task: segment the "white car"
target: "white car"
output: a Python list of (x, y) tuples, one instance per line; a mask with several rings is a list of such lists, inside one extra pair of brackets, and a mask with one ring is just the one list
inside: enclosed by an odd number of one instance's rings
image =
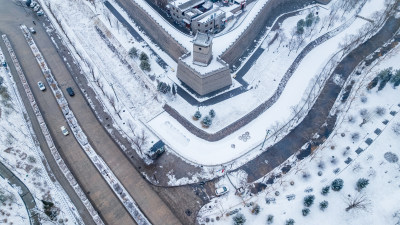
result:
[(33, 1), (30, 5), (31, 8), (34, 8), (37, 4), (37, 2)]
[(35, 34), (36, 32), (33, 27), (30, 27), (29, 30), (32, 34)]
[(37, 12), (37, 16), (43, 16), (44, 14), (43, 10), (42, 9)]
[(218, 196), (224, 195), (225, 194), (229, 192), (229, 189), (227, 187), (223, 186), (223, 187), (218, 188), (215, 190), (215, 194)]
[(33, 9), (34, 12), (36, 12), (40, 10), (40, 5), (36, 5)]
[(40, 90), (43, 91), (47, 88), (45, 86), (41, 81), (37, 81), (39, 82), (37, 83)]
[(61, 126), (60, 128), (64, 136), (67, 136), (69, 134), (68, 130), (64, 127), (66, 126)]

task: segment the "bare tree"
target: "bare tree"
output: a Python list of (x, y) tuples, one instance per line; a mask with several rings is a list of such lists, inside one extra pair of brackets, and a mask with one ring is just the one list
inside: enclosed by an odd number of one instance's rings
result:
[(279, 39), (279, 44), (276, 50), (278, 50), (280, 48), (281, 44), (287, 40), (287, 37), (284, 32), (281, 32), (278, 37)]
[(142, 128), (141, 132), (137, 132), (135, 124), (131, 121), (128, 121), (128, 127), (131, 132), (132, 132), (133, 136), (134, 137), (130, 138), (132, 142), (136, 148), (140, 153), (141, 154), (143, 154), (143, 149), (147, 143), (148, 141), (148, 137), (143, 129)]
[(296, 51), (296, 53), (303, 44), (306, 36), (304, 32), (303, 34), (298, 34), (297, 38), (298, 40)]
[(118, 111), (116, 109), (116, 104), (115, 99), (113, 95), (106, 95), (106, 96), (114, 110), (114, 111)]
[(309, 38), (310, 36), (309, 40), (311, 40), (315, 34), (315, 32), (314, 31), (317, 25), (320, 21), (320, 17), (317, 15), (314, 20), (309, 30)]
[(104, 8), (104, 9), (103, 13), (106, 18), (109, 22), (110, 26), (112, 27), (112, 25), (110, 15), (110, 11), (109, 13), (108, 9)]
[(273, 134), (276, 133), (278, 133), (282, 127), (282, 126), (278, 121), (274, 121), (276, 122), (272, 125), (271, 130)]
[(90, 3), (94, 6), (95, 10), (96, 11), (97, 11), (96, 4), (96, 0), (89, 0)]
[(103, 94), (104, 95), (105, 95), (104, 86), (104, 84), (99, 78), (96, 83), (98, 87), (99, 87)]
[(329, 20), (329, 17), (323, 17), (321, 24), (321, 29), (320, 27), (319, 33), (325, 28), (326, 24)]
[(142, 128), (141, 132), (136, 133), (135, 131), (134, 136), (132, 140), (132, 141), (135, 146), (140, 153), (143, 154), (143, 149), (144, 147), (147, 143), (148, 137), (143, 129)]
[(120, 28), (119, 24), (119, 21), (116, 17), (116, 24), (118, 32), (119, 34), (119, 26)]
[(345, 208), (346, 212), (349, 212), (351, 210), (367, 210), (367, 208), (370, 204), (370, 201), (366, 198), (365, 194), (357, 194), (356, 196), (352, 197), (348, 197), (347, 201), (346, 202), (347, 207)]
[(288, 57), (292, 51), (298, 46), (300, 41), (299, 36), (296, 35), (295, 37), (297, 38), (293, 38), (293, 36), (292, 36), (291, 40), (288, 45), (289, 50)]
[(400, 135), (400, 122), (396, 122), (398, 123), (393, 124), (392, 128), (393, 132), (397, 135)]
[(330, 28), (334, 23), (336, 21), (339, 19), (339, 15), (338, 17), (337, 13), (340, 7), (341, 2), (339, 1), (335, 2), (331, 7), (331, 11), (328, 18), (327, 23), (328, 21), (328, 27), (326, 28)]
[(121, 113), (122, 109), (120, 105), (118, 103), (116, 106), (116, 113), (121, 120), (122, 120), (120, 113)]

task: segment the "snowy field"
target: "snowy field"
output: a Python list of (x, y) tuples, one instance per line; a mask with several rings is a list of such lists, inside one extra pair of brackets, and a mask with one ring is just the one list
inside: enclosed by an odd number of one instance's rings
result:
[(12, 186), (4, 179), (0, 175), (0, 204), (2, 204), (0, 210), (0, 222), (6, 224), (25, 224), (29, 223), (28, 213), (22, 200), (18, 193), (18, 189)]
[[(395, 77), (381, 90), (377, 91), (381, 83), (370, 90), (366, 90), (372, 79), (385, 69), (392, 67), (393, 77), (397, 74), (396, 79), (400, 79), (400, 47), (396, 47), (393, 51), (381, 58), (370, 66), (363, 69), (359, 68), (361, 75), (353, 74), (351, 78), (355, 83), (346, 103), (336, 102), (336, 109), (339, 113), (337, 125), (331, 136), (310, 156), (300, 161), (292, 158), (264, 177), (259, 179), (256, 183), (265, 182), (272, 176), (278, 176), (272, 185), (268, 185), (265, 190), (256, 195), (251, 196), (247, 194), (241, 197), (234, 195), (235, 188), (242, 187), (252, 188), (252, 184), (246, 184), (246, 174), (240, 171), (229, 175), (232, 185), (226, 177), (218, 182), (217, 187), (226, 186), (231, 190), (227, 195), (213, 199), (201, 209), (198, 217), (200, 224), (234, 224), (233, 218), (238, 217), (245, 218), (246, 222), (236, 224), (287, 224), (291, 218), (297, 224), (328, 224), (368, 224), (375, 225), (400, 223), (399, 190), (400, 165), (398, 159), (400, 155), (400, 99), (394, 96), (400, 96), (399, 86), (394, 88)], [(332, 188), (332, 182), (336, 179), (342, 179), (343, 183), (342, 189)], [(291, 166), (290, 172), (284, 174), (281, 168)], [(366, 180), (357, 185), (361, 178)], [(342, 185), (333, 185), (335, 188)], [(272, 217), (271, 222), (267, 219)]]
[[(1, 65), (0, 72), (1, 85), (0, 110), (0, 159), (28, 188), (34, 197), (41, 220), (42, 224), (84, 224), (79, 215), (77, 210), (59, 183), (54, 180), (54, 175), (48, 173), (49, 167), (33, 132), (30, 121), (26, 119), (28, 116), (18, 92), (14, 87), (12, 78), (10, 73)], [(0, 215), (4, 218), (15, 224), (28, 224), (29, 220), (26, 216), (26, 211), (18, 215), (21, 215), (15, 219), (10, 216), (15, 215), (14, 212), (8, 216)], [(53, 217), (52, 219), (46, 214), (42, 200), (55, 204), (50, 208), (48, 213), (52, 213)], [(15, 204), (15, 209), (19, 209), (20, 203), (19, 196), (15, 195), (14, 201), (7, 204)], [(0, 61), (3, 61), (3, 55), (0, 50)], [(9, 211), (6, 206), (4, 211)], [(23, 219), (22, 223), (17, 222)], [(2, 185), (5, 182), (1, 181)], [(4, 190), (10, 190), (9, 188)]]

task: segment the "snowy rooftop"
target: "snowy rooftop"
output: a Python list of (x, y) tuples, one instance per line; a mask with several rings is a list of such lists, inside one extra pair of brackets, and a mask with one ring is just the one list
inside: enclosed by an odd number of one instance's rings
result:
[(210, 1), (205, 2), (202, 6), (204, 8), (208, 10), (212, 8), (213, 7), (213, 3)]
[(205, 47), (207, 47), (211, 45), (213, 37), (210, 35), (204, 33), (198, 32), (195, 37), (193, 41), (194, 44), (197, 45)]
[(216, 8), (212, 10), (202, 15), (201, 15), (194, 19), (196, 20), (199, 19), (198, 22), (205, 23), (213, 19), (214, 18), (216, 18), (222, 14), (226, 13), (220, 9)]
[(185, 58), (183, 56), (182, 61), (190, 67), (198, 72), (202, 75), (205, 75), (210, 72), (223, 68), (228, 65), (222, 63), (218, 61), (216, 57), (213, 57), (213, 58), (209, 64), (208, 66), (204, 66), (195, 64), (193, 62), (193, 54), (191, 54)]
[(176, 1), (171, 1), (170, 4), (175, 6), (176, 7), (177, 7), (183, 11), (187, 10), (188, 9), (201, 4), (205, 2), (205, 0), (174, 0)]

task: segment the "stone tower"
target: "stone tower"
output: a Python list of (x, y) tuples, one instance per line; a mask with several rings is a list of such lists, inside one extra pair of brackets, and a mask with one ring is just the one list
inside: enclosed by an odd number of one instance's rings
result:
[(212, 36), (204, 33), (197, 32), (197, 33), (193, 41), (193, 63), (197, 65), (203, 66), (207, 66), (210, 62), (212, 59)]

